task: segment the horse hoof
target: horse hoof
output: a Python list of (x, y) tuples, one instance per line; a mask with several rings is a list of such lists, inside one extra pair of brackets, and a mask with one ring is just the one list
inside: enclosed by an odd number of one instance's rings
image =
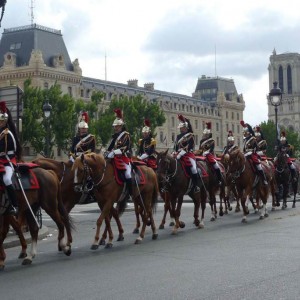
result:
[(179, 223), (179, 227), (181, 228), (185, 228), (185, 223), (181, 221)]
[(22, 265), (31, 265), (32, 263), (32, 259), (26, 258), (25, 258), (22, 263)]
[(170, 226), (174, 226), (176, 224), (174, 222), (170, 222), (169, 225)]
[(259, 219), (259, 220), (263, 220), (264, 218), (264, 216), (260, 216)]
[(242, 222), (243, 223), (247, 223), (247, 220), (246, 219), (242, 219), (241, 223)]
[(204, 228), (204, 224), (202, 224), (200, 223), (198, 227), (199, 229), (203, 229)]
[(232, 207), (227, 208), (230, 210), (228, 211), (232, 211)]
[(269, 214), (267, 213), (263, 216), (265, 217), (269, 217)]
[(214, 217), (211, 217), (210, 221), (212, 221), (212, 222), (216, 220)]
[(21, 252), (18, 257), (18, 259), (25, 259), (23, 258), (27, 257), (27, 253), (25, 253)]
[(225, 211), (225, 215), (228, 215), (228, 211)]
[(58, 252), (62, 252), (62, 247), (60, 246), (58, 246)]
[(238, 212), (240, 212), (240, 210), (241, 209), (237, 208), (235, 210), (236, 214)]
[(221, 212), (220, 210), (219, 215), (220, 216), (222, 217), (224, 215), (223, 211)]
[(177, 235), (177, 231), (175, 231), (173, 230), (171, 234), (172, 235)]
[(97, 250), (99, 247), (99, 245), (94, 244), (89, 248), (92, 250)]
[(156, 240), (158, 236), (158, 234), (156, 233), (152, 235), (152, 240)]
[(150, 226), (151, 224), (151, 220), (148, 220), (146, 224), (148, 225), (146, 226)]
[(141, 244), (142, 242), (142, 240), (138, 239), (136, 239), (135, 242), (135, 244)]
[(101, 239), (99, 243), (100, 246), (104, 246), (106, 243), (104, 239)]
[(68, 249), (68, 250), (63, 253), (67, 256), (70, 256), (72, 252), (71, 248)]
[(162, 223), (159, 227), (160, 230), (164, 229), (164, 225)]
[(295, 208), (296, 207), (294, 203), (292, 206), (292, 208)]
[(108, 243), (105, 245), (105, 249), (110, 249), (114, 246), (113, 245), (112, 243)]
[(119, 235), (117, 241), (124, 241), (124, 236), (123, 235)]
[(199, 226), (200, 222), (201, 221), (197, 220), (195, 222), (194, 220), (194, 224), (197, 228)]
[(137, 228), (135, 228), (132, 233), (135, 234), (139, 234), (139, 229)]
[(275, 207), (271, 207), (273, 208), (270, 210), (275, 211)]

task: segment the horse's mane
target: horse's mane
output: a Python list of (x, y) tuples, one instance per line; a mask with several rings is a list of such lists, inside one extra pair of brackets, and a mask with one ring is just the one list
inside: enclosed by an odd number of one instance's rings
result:
[[(90, 153), (86, 153), (88, 154), (84, 154), (84, 159), (90, 164), (89, 162), (95, 162), (93, 163), (98, 164), (100, 165), (104, 163), (102, 162), (105, 162), (104, 156), (102, 154)], [(82, 167), (83, 163), (82, 156), (80, 156), (76, 158), (73, 164), (72, 170), (76, 169), (77, 168)]]

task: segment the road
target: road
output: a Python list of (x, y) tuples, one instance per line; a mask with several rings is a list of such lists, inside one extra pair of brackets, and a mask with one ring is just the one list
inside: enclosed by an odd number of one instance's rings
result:
[[(73, 251), (70, 257), (57, 252), (57, 232), (53, 223), (48, 217), (44, 215), (44, 224), (48, 226), (50, 233), (48, 237), (38, 243), (38, 254), (31, 266), (21, 266), (21, 261), (17, 259), (19, 247), (7, 249), (6, 269), (0, 273), (0, 287), (1, 299), (113, 299), (217, 299), (299, 299), (300, 265), (300, 241), (299, 237), (300, 219), (300, 202), (297, 208), (291, 209), (291, 202), (288, 209), (283, 211), (279, 209), (270, 213), (269, 217), (263, 220), (258, 220), (258, 214), (250, 213), (247, 224), (241, 224), (241, 213), (231, 212), (213, 222), (209, 221), (210, 217), (209, 206), (207, 210), (204, 229), (195, 229), (192, 218), (193, 209), (191, 202), (183, 205), (182, 218), (187, 226), (180, 230), (176, 236), (172, 235), (170, 226), (160, 231), (157, 241), (152, 241), (149, 227), (142, 245), (134, 245), (136, 235), (131, 233), (135, 223), (134, 213), (130, 211), (125, 212), (121, 219), (125, 230), (125, 241), (115, 242), (112, 249), (106, 249), (102, 247), (95, 251), (89, 250), (95, 231), (95, 222), (98, 216), (95, 204), (75, 207), (72, 213), (77, 228), (74, 234)], [(162, 205), (159, 204), (155, 216), (157, 227), (162, 215)], [(113, 221), (113, 231), (117, 232)]]

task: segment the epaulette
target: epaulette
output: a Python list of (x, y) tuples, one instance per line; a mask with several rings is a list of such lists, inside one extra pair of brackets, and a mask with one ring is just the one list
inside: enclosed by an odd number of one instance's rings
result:
[(151, 144), (151, 146), (155, 146), (156, 144), (156, 140), (153, 138), (151, 138), (150, 146)]

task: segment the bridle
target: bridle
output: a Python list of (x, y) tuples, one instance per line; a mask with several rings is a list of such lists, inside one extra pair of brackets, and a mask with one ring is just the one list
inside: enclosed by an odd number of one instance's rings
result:
[(277, 155), (277, 164), (275, 170), (277, 173), (282, 174), (287, 168), (288, 170), (288, 163), (287, 163), (285, 154), (281, 153), (280, 153), (278, 157)]
[[(246, 162), (244, 159), (243, 165), (242, 163), (241, 169), (238, 169), (233, 172), (229, 172), (230, 168), (229, 166), (228, 172), (233, 175), (232, 176), (233, 180), (234, 180), (240, 177), (245, 170), (246, 166)], [(241, 161), (239, 153), (237, 153), (236, 156), (236, 162), (238, 166), (240, 165), (240, 161)], [(232, 159), (231, 157), (230, 159)]]
[[(166, 165), (165, 172), (164, 176), (162, 176), (163, 180), (162, 179), (163, 187), (161, 190), (162, 192), (167, 191), (167, 186), (170, 186), (177, 173), (178, 169), (178, 162), (176, 158), (175, 161), (175, 170), (173, 171), (170, 170), (171, 164), (171, 159), (166, 156), (164, 160)], [(159, 158), (157, 165), (160, 166), (162, 161), (162, 158)]]

